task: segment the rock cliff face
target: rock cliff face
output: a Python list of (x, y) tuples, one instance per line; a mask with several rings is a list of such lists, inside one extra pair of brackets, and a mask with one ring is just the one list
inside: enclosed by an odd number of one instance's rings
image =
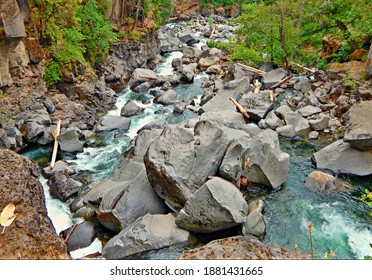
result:
[[(21, 40), (26, 37), (26, 32), (24, 22), (23, 13), (27, 13), (27, 11), (21, 11), (16, 0), (3, 0), (0, 5), (0, 87), (12, 85), (12, 79), (10, 73), (10, 68), (14, 67), (27, 65), (29, 60), (26, 50)], [(24, 8), (28, 6), (26, 5), (20, 5)], [(23, 4), (27, 4), (27, 2), (21, 1)]]
[(4, 229), (4, 233), (0, 235), (0, 259), (69, 259), (63, 240), (58, 237), (47, 214), (42, 186), (39, 182), (39, 167), (32, 161), (11, 151), (0, 149), (0, 210), (10, 203), (15, 204), (15, 219), (12, 224)]

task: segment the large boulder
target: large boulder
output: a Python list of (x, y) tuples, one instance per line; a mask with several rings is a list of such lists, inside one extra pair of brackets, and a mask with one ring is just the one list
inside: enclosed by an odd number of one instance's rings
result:
[(158, 96), (154, 99), (154, 103), (165, 105), (165, 106), (172, 105), (178, 102), (180, 100), (178, 100), (176, 91), (172, 89), (170, 89), (168, 90), (162, 93), (162, 94)]
[(250, 182), (262, 184), (275, 189), (285, 182), (287, 178), (289, 170), (289, 162), (290, 158), (288, 154), (281, 151), (277, 133), (273, 130), (267, 129), (268, 130), (263, 130), (248, 141), (246, 149), (245, 156), (249, 161), (248, 169), (243, 172), (243, 174)]
[(349, 124), (347, 127), (347, 131), (345, 132), (344, 141), (349, 143), (353, 147), (359, 149), (363, 151), (367, 151), (372, 150), (372, 128), (371, 124), (372, 106), (372, 101), (363, 101), (363, 102), (353, 105), (348, 112), (349, 120)]
[(189, 231), (200, 233), (208, 233), (229, 228), (244, 223), (248, 212), (248, 206), (240, 191), (231, 183), (219, 177), (213, 177), (194, 193), (191, 196), (187, 201), (185, 206), (179, 213), (176, 219), (176, 224), (180, 227)]
[(282, 68), (276, 68), (278, 69), (271, 70), (271, 71), (266, 73), (262, 78), (262, 83), (264, 88), (267, 89), (276, 84), (285, 78), (287, 75), (286, 71)]
[(348, 143), (347, 143), (342, 140), (339, 140), (327, 146), (313, 155), (313, 160), (318, 169), (324, 169), (332, 171), (336, 173), (342, 173), (356, 175), (361, 176), (372, 175), (372, 154), (368, 151), (362, 151), (354, 148)]
[(310, 131), (310, 126), (307, 120), (301, 116), (298, 112), (294, 111), (293, 111), (286, 105), (282, 105), (275, 111), (285, 120), (286, 124), (292, 125), (297, 133), (300, 134), (308, 134)]
[(186, 231), (177, 227), (175, 223), (175, 219), (172, 214), (162, 215), (154, 215), (148, 214), (138, 219), (132, 224), (123, 230), (117, 235), (108, 241), (102, 250), (102, 255), (107, 259), (124, 259), (130, 256), (152, 250), (160, 249), (178, 244), (186, 244), (189, 240), (189, 233)]
[(189, 33), (184, 33), (186, 34), (181, 34), (179, 37), (180, 41), (188, 45), (192, 45), (198, 43), (199, 41), (195, 36)]
[(167, 126), (162, 133), (150, 146), (144, 158), (149, 181), (160, 197), (162, 197), (170, 207), (179, 210), (184, 206), (188, 198), (207, 181), (208, 176), (212, 176), (216, 175), (220, 164), (227, 148), (229, 141), (224, 133), (222, 129), (208, 121), (200, 121), (195, 125), (194, 130), (187, 128), (182, 124)]
[(138, 167), (133, 170), (131, 181), (124, 181), (118, 182), (114, 181), (112, 187), (107, 188), (105, 193), (103, 195), (97, 212), (98, 220), (107, 228), (114, 232), (118, 232), (133, 223), (136, 219), (149, 213), (152, 214), (166, 214), (169, 210), (165, 205), (163, 201), (156, 193), (149, 183), (146, 174), (144, 164), (135, 166)]
[(83, 152), (84, 142), (80, 140), (82, 137), (81, 131), (77, 128), (73, 127), (63, 130), (61, 133), (58, 137), (59, 144), (62, 151), (73, 153), (78, 152)]
[(270, 99), (270, 91), (260, 91), (262, 92), (255, 94), (257, 93), (248, 92), (250, 93), (245, 94), (240, 98), (239, 103), (247, 112), (249, 115), (252, 122), (257, 123), (262, 119), (265, 119), (269, 112), (274, 108), (274, 104)]
[(10, 203), (15, 204), (15, 221), (3, 230), (5, 231), (0, 235), (0, 259), (69, 259), (66, 247), (62, 239), (56, 233), (51, 221), (48, 216), (45, 204), (44, 191), (42, 186), (39, 181), (39, 168), (37, 164), (28, 158), (19, 155), (9, 150), (0, 149), (0, 209), (2, 210)]
[(52, 176), (49, 178), (48, 182), (50, 185), (50, 194), (53, 196), (57, 197), (63, 201), (67, 201), (69, 198), (78, 193), (82, 185), (82, 183), (75, 180), (69, 177), (68, 172), (69, 171), (66, 170), (62, 171), (54, 172)]
[(179, 75), (181, 80), (187, 82), (192, 82), (194, 79), (194, 75), (193, 68), (189, 65), (182, 65), (177, 68), (177, 72)]
[(220, 60), (220, 58), (222, 55), (222, 51), (216, 48), (212, 48), (205, 51), (199, 56), (198, 61), (198, 67), (202, 70), (204, 71), (205, 70), (209, 67), (213, 65), (219, 64)]
[(128, 130), (130, 126), (131, 122), (130, 118), (119, 116), (107, 115), (103, 117), (102, 118), (97, 126), (97, 131), (99, 132), (116, 130), (117, 129), (124, 130)]
[(122, 107), (120, 115), (124, 117), (128, 117), (140, 114), (144, 111), (144, 108), (141, 107), (136, 104), (135, 101), (131, 100), (130, 100)]
[(250, 88), (250, 80), (246, 77), (245, 77), (238, 80), (234, 80), (226, 83), (224, 87), (216, 93), (216, 94), (212, 99), (202, 106), (202, 110), (205, 112), (218, 112), (224, 110), (231, 109), (232, 111), (236, 111), (235, 107), (231, 101), (230, 102), (230, 97), (238, 101), (243, 94), (248, 92)]
[(184, 260), (220, 260), (225, 259), (238, 260), (236, 259), (245, 260), (271, 260), (278, 259), (276, 260), (291, 259), (311, 259), (310, 255), (297, 252), (293, 252), (278, 246), (266, 246), (257, 239), (251, 236), (236, 236), (222, 239), (214, 240), (203, 246), (183, 252), (179, 259)]

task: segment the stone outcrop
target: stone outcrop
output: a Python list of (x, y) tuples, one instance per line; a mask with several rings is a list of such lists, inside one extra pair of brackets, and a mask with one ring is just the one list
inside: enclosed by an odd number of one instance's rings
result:
[(26, 32), (23, 17), (16, 0), (3, 0), (0, 5), (0, 76), (0, 87), (9, 86), (13, 83), (10, 71), (10, 64), (13, 59), (15, 66), (19, 63), (23, 66), (27, 65), (29, 60), (28, 55), (24, 47), (23, 42), (20, 46), (22, 39), (26, 37)]
[(278, 246), (273, 246), (269, 247), (260, 242), (259, 240), (250, 236), (236, 236), (212, 241), (203, 246), (183, 252), (179, 259), (184, 260), (216, 260), (229, 259), (234, 260), (238, 259), (251, 260), (269, 260), (298, 259), (310, 259), (312, 256), (297, 252), (293, 252)]
[(45, 204), (43, 189), (39, 181), (39, 167), (32, 161), (11, 151), (0, 149), (0, 210), (10, 203), (15, 204), (15, 212), (16, 218), (10, 226), (5, 229), (3, 234), (0, 234), (0, 259), (69, 259), (66, 248), (61, 238), (57, 235), (47, 214), (47, 210)]
[(314, 171), (309, 174), (307, 178), (306, 177), (305, 186), (307, 187), (315, 192), (322, 193), (331, 193), (339, 191), (343, 191), (347, 190), (346, 185), (342, 183), (339, 179), (329, 174), (319, 171)]

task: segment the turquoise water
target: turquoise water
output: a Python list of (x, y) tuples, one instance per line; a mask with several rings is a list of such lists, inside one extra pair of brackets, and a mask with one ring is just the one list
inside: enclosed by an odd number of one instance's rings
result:
[(324, 253), (335, 252), (335, 259), (362, 259), (367, 255), (372, 255), (372, 249), (370, 245), (372, 241), (372, 219), (368, 214), (369, 210), (367, 206), (358, 200), (365, 188), (372, 188), (372, 177), (360, 178), (342, 177), (355, 188), (349, 192), (336, 193), (327, 195), (316, 194), (305, 187), (304, 183), (308, 174), (315, 170), (310, 159), (313, 153), (321, 147), (300, 139), (291, 141), (281, 141), (282, 150), (290, 154), (291, 158), (289, 177), (280, 189), (265, 197), (265, 216), (267, 227), (266, 244), (277, 244), (293, 250), (296, 243), (299, 251), (311, 253), (308, 228), (308, 222), (313, 224), (313, 243), (316, 259), (324, 259)]

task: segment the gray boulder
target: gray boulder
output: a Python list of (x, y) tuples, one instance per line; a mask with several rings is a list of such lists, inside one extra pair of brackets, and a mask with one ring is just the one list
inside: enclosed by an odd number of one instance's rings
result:
[(242, 94), (247, 93), (250, 89), (250, 82), (247, 78), (243, 78), (239, 80), (234, 80), (225, 84), (223, 88), (217, 92), (215, 96), (208, 102), (201, 107), (204, 112), (216, 112), (229, 109), (233, 111), (236, 111), (235, 107), (229, 98), (232, 97), (238, 102)]
[(82, 152), (83, 150), (84, 142), (80, 140), (82, 138), (82, 134), (78, 128), (70, 127), (72, 128), (66, 128), (68, 129), (62, 131), (60, 135), (58, 137), (59, 144), (62, 151), (73, 153)]
[(205, 51), (199, 56), (198, 61), (198, 67), (202, 70), (204, 71), (205, 70), (209, 67), (213, 65), (219, 64), (220, 60), (220, 58), (222, 55), (222, 51), (216, 48), (212, 48)]
[(63, 201), (66, 201), (73, 196), (78, 193), (82, 185), (82, 183), (77, 181), (70, 178), (67, 171), (57, 171), (49, 178), (48, 182), (50, 186), (50, 194), (53, 196), (57, 197)]
[(224, 82), (226, 83), (230, 81), (240, 79), (247, 76), (250, 81), (253, 79), (252, 75), (244, 70), (244, 68), (243, 68), (237, 64), (233, 63), (235, 64), (230, 65), (224, 78)]
[(42, 171), (43, 176), (48, 179), (53, 175), (53, 173), (62, 171), (62, 172), (66, 171), (68, 175), (71, 175), (75, 173), (74, 169), (66, 162), (61, 160), (57, 161), (56, 160), (54, 167), (52, 168), (49, 166), (45, 167)]
[(87, 247), (93, 242), (96, 236), (96, 233), (94, 229), (94, 225), (90, 222), (84, 221), (76, 226), (73, 232), (70, 231), (73, 229), (71, 228), (68, 229), (61, 233), (64, 235), (65, 239), (69, 233), (72, 232), (67, 242), (67, 247), (69, 252), (75, 251), (75, 250)]
[(189, 233), (186, 231), (177, 227), (175, 223), (175, 219), (172, 214), (162, 215), (154, 215), (148, 214), (138, 219), (131, 225), (124, 229), (117, 235), (108, 241), (102, 250), (102, 255), (107, 259), (124, 259), (132, 255), (142, 253), (150, 250), (154, 250), (179, 244), (186, 244), (190, 237)]
[(131, 181), (114, 182), (113, 187), (108, 188), (106, 192), (103, 195), (97, 213), (98, 220), (107, 228), (115, 232), (118, 232), (131, 224), (138, 218), (147, 214), (164, 214), (169, 211), (163, 201), (156, 193), (149, 183), (147, 177), (144, 165), (138, 165), (139, 169), (133, 170)]
[(286, 71), (282, 68), (278, 68), (273, 70), (272, 70), (264, 75), (262, 78), (262, 83), (264, 88), (267, 89), (284, 79), (287, 75)]
[(175, 104), (176, 103), (179, 101), (177, 97), (177, 93), (172, 89), (170, 89), (163, 93), (159, 96), (158, 96), (154, 99), (154, 103), (161, 104), (166, 106)]
[(276, 131), (280, 137), (281, 136), (288, 138), (292, 138), (296, 136), (296, 132), (293, 126), (291, 125), (286, 125), (284, 126), (278, 127), (277, 126)]
[(141, 114), (144, 110), (145, 109), (141, 107), (136, 104), (135, 101), (131, 100), (130, 100), (122, 107), (120, 115), (124, 117), (128, 117)]
[(309, 122), (311, 129), (317, 131), (321, 131), (327, 128), (329, 123), (330, 118), (329, 117), (328, 115), (322, 113), (318, 115), (317, 114), (316, 119), (310, 119)]
[(318, 169), (323, 169), (330, 170), (336, 173), (342, 173), (363, 176), (372, 175), (372, 154), (367, 151), (363, 151), (356, 149), (352, 148), (350, 144), (343, 141), (343, 140), (339, 140), (327, 146), (313, 155), (313, 160)]
[(245, 94), (240, 98), (239, 103), (242, 107), (246, 110), (250, 117), (252, 122), (257, 123), (262, 119), (264, 119), (270, 111), (274, 108), (274, 104), (270, 101), (270, 91), (262, 91), (259, 93), (254, 93), (250, 92)]
[(192, 82), (195, 76), (192, 67), (189, 65), (182, 65), (177, 68), (177, 73), (179, 74), (181, 81)]
[(263, 213), (264, 202), (261, 200), (256, 200), (249, 203), (248, 210), (248, 215), (246, 221), (243, 225), (242, 231), (243, 235), (247, 236), (248, 235), (252, 235), (256, 237), (260, 240), (262, 241), (264, 238), (266, 230), (266, 225), (264, 220)]
[(274, 130), (278, 127), (282, 125), (281, 121), (277, 116), (274, 111), (270, 111), (267, 115), (265, 119), (265, 120), (267, 127), (273, 130)]
[(119, 116), (107, 115), (103, 117), (102, 117), (97, 127), (97, 132), (110, 131), (118, 129), (123, 130), (128, 130), (130, 126), (131, 122), (130, 118)]
[(213, 176), (217, 175), (218, 169), (229, 143), (227, 138), (222, 129), (208, 121), (200, 121), (195, 125), (194, 130), (185, 127), (181, 124), (167, 126), (159, 137), (150, 146), (144, 158), (149, 181), (160, 197), (162, 197), (171, 208), (178, 210), (182, 208), (191, 194), (201, 187), (207, 180), (208, 176)]
[(39, 137), (41, 137), (44, 133), (44, 126), (36, 122), (30, 121), (32, 122), (26, 122), (21, 126), (20, 130), (25, 140), (29, 143), (35, 143)]
[(253, 136), (248, 143), (247, 149), (245, 153), (246, 157), (250, 159), (249, 163), (248, 170), (243, 172), (243, 175), (251, 182), (265, 185), (274, 189), (280, 186), (287, 179), (289, 168), (289, 162), (290, 158), (288, 154), (281, 151), (277, 133), (271, 129), (266, 129)]
[(150, 81), (155, 81), (158, 79), (155, 72), (149, 69), (139, 68), (138, 68), (134, 70), (132, 74), (132, 79), (135, 81), (143, 82)]
[(292, 111), (287, 105), (282, 105), (275, 111), (285, 120), (286, 124), (291, 125), (293, 126), (297, 134), (308, 134), (310, 131), (310, 126), (307, 120), (304, 118), (297, 112)]
[(305, 118), (315, 114), (321, 113), (323, 111), (319, 108), (314, 106), (308, 105), (296, 111), (302, 116), (305, 117)]
[(208, 233), (232, 227), (245, 222), (246, 217), (248, 210), (248, 206), (240, 191), (231, 183), (221, 178), (215, 177), (208, 181), (189, 198), (184, 208), (179, 213), (176, 219), (176, 224), (182, 228), (193, 232), (202, 233)]
[(198, 43), (199, 41), (195, 36), (189, 33), (185, 34), (183, 34), (179, 36), (179, 40), (184, 43), (188, 45), (190, 45)]
[(353, 105), (348, 112), (349, 121), (349, 125), (346, 132), (345, 131), (344, 141), (349, 143), (353, 147), (359, 149), (363, 151), (367, 151), (372, 150), (372, 127), (371, 123), (372, 107), (372, 101), (363, 101), (363, 102)]
[(243, 139), (239, 140), (235, 140), (231, 143), (226, 152), (222, 162), (219, 168), (219, 175), (224, 178), (230, 181), (238, 182), (241, 176), (243, 163), (245, 159), (243, 155), (244, 149), (243, 145), (241, 142), (245, 140)]

